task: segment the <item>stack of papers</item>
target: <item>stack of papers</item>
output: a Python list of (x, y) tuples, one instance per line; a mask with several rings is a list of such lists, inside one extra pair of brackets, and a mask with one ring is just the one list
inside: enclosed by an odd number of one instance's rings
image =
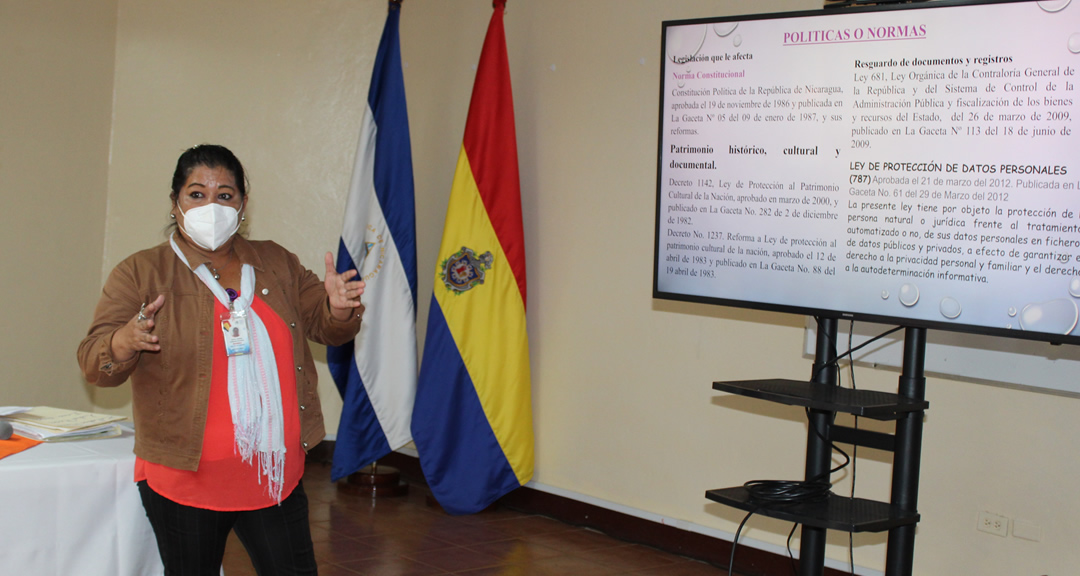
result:
[(46, 441), (54, 441), (95, 438), (105, 438), (120, 435), (121, 429), (117, 423), (125, 419), (124, 416), (94, 413), (40, 406), (31, 408), (13, 407), (0, 408), (0, 415), (11, 424), (16, 433), (27, 438)]

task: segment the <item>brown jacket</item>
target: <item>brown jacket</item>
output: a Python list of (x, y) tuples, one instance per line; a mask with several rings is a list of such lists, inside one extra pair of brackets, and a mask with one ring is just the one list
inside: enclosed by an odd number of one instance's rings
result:
[[(78, 347), (78, 359), (88, 383), (109, 388), (131, 379), (136, 437), (134, 453), (146, 460), (179, 469), (196, 470), (200, 457), (207, 412), (213, 354), (214, 296), (201, 280), (177, 258), (168, 241), (151, 249), (137, 252), (117, 265), (106, 282), (87, 336)], [(348, 321), (338, 321), (331, 316), (323, 281), (301, 265), (297, 257), (271, 241), (250, 241), (238, 236), (233, 240), (238, 261), (255, 267), (257, 293), (291, 328), (301, 426), (301, 440), (305, 450), (315, 446), (326, 435), (317, 389), (317, 374), (307, 339), (336, 346), (351, 340), (359, 330), (362, 308)], [(160, 352), (141, 352), (127, 362), (115, 362), (111, 356), (112, 335), (138, 313), (142, 304), (152, 302), (160, 293), (166, 295), (163, 306), (156, 315), (154, 332), (159, 338)], [(196, 267), (204, 261), (178, 233), (174, 238), (192, 266)]]

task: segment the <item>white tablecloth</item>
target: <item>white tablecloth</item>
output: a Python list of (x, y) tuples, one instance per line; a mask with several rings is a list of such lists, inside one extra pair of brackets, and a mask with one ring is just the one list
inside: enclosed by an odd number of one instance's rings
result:
[(155, 540), (133, 480), (134, 456), (132, 452), (134, 436), (126, 430), (119, 438), (42, 444), (0, 460), (0, 573), (31, 576), (140, 576), (161, 575), (163, 571)]

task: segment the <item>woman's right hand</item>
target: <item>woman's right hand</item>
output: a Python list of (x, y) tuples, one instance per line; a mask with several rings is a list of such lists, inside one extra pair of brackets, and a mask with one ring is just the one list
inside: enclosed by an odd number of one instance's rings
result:
[(111, 353), (115, 362), (126, 362), (134, 358), (136, 354), (142, 351), (159, 351), (158, 337), (151, 333), (155, 324), (155, 316), (165, 302), (165, 295), (159, 295), (154, 301), (146, 305), (126, 324), (114, 333), (111, 345)]

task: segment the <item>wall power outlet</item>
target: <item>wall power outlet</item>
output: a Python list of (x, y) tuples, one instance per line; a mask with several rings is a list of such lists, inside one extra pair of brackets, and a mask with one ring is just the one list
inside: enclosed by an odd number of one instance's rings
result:
[(999, 536), (1004, 537), (1008, 536), (1009, 518), (986, 511), (980, 511), (978, 515), (977, 528), (980, 531)]

